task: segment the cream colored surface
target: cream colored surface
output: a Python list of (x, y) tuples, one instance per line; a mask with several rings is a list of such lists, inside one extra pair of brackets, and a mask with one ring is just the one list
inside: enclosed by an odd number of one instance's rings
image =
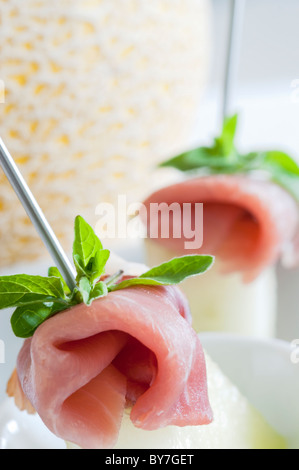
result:
[[(190, 278), (183, 282), (180, 286), (188, 299), (193, 318), (193, 327), (197, 332), (208, 331), (223, 331), (260, 337), (274, 337), (276, 332), (277, 285), (275, 269), (271, 268), (267, 269), (253, 282), (245, 284), (238, 273), (222, 274), (220, 261), (216, 259), (215, 263), (210, 270), (202, 275)], [(145, 239), (146, 261), (149, 266), (155, 266), (175, 257), (175, 253), (162, 247), (152, 240)]]
[[(156, 163), (187, 146), (192, 133), (208, 68), (209, 46), (209, 0), (122, 0), (115, 2), (108, 0), (0, 0), (1, 18), (0, 41), (1, 80), (0, 103), (0, 122), (1, 136), (12, 154), (65, 249), (69, 248), (73, 238), (72, 231), (74, 216), (80, 213), (94, 226), (96, 222), (95, 209), (100, 202), (115, 203), (118, 194), (127, 194), (129, 202), (142, 200), (144, 193), (155, 185), (154, 170)], [(44, 253), (43, 247), (25, 213), (2, 173), (0, 173), (0, 238), (1, 248), (0, 265), (7, 265), (17, 261), (30, 261)]]
[[(206, 426), (186, 427), (178, 427), (172, 426), (154, 431), (145, 431), (134, 427), (127, 412), (124, 417), (117, 444), (114, 449), (282, 449), (286, 448), (286, 443), (265, 421), (261, 416), (248, 402), (237, 389), (224, 375), (215, 363), (206, 354), (209, 392), (211, 405), (214, 413), (214, 420), (212, 424)], [(66, 443), (69, 449), (79, 448), (72, 444)]]

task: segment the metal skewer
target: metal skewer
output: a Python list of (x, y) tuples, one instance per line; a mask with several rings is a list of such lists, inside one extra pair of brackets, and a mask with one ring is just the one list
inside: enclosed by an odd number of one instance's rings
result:
[(0, 163), (2, 168), (10, 183), (17, 195), (28, 215), (57, 266), (69, 287), (72, 291), (76, 285), (74, 270), (69, 260), (63, 250), (54, 233), (46, 219), (42, 211), (18, 169), (13, 159), (1, 138), (0, 139)]
[(229, 116), (231, 109), (230, 110), (233, 92), (235, 85), (238, 68), (240, 53), (241, 41), (243, 24), (245, 9), (245, 4), (246, 0), (230, 0), (230, 28), (226, 63), (225, 78), (223, 94), (223, 106), (222, 115), (223, 119)]

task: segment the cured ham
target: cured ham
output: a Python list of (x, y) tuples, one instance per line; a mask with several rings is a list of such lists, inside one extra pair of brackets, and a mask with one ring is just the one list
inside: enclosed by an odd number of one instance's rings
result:
[[(181, 426), (196, 426), (210, 423), (213, 418), (208, 396), (205, 358), (199, 339), (190, 324), (191, 319), (186, 299), (176, 287), (137, 286), (114, 292), (94, 302), (90, 307), (80, 304), (49, 319), (38, 328), (32, 338), (25, 340), (17, 360), (17, 375), (8, 388), (9, 395), (17, 395), (18, 401), (30, 403), (46, 425), (54, 434), (83, 448), (112, 448), (116, 443), (124, 412), (130, 408), (130, 418), (135, 427), (145, 430), (156, 430), (170, 425)], [(20, 386), (26, 399), (20, 401)]]
[[(208, 253), (216, 256), (224, 262), (223, 267), (226, 272), (241, 272), (245, 281), (252, 281), (267, 267), (276, 263), (295, 235), (298, 224), (298, 210), (294, 199), (284, 190), (276, 184), (251, 178), (247, 176), (216, 175), (192, 179), (160, 189), (149, 197), (144, 204), (149, 215), (151, 204), (159, 204), (166, 203), (168, 206), (175, 202), (181, 205), (185, 203), (193, 204), (202, 202), (204, 211), (203, 234), (203, 243), (201, 247), (193, 251), (200, 253)], [(173, 219), (170, 218), (170, 238), (159, 238), (150, 240), (181, 254), (186, 252), (186, 244), (189, 240), (185, 238), (183, 232), (181, 238), (174, 238), (173, 233)], [(160, 217), (155, 219), (147, 218), (148, 232), (153, 229), (152, 224), (157, 224), (161, 226), (164, 217), (169, 217), (169, 211), (165, 208)], [(160, 226), (157, 233), (161, 233)]]
[[(147, 227), (148, 236), (145, 241), (147, 265), (154, 266), (175, 256), (192, 252), (211, 254), (215, 256), (215, 263), (211, 270), (203, 276), (189, 279), (182, 284), (182, 288), (188, 299), (193, 317), (193, 326), (196, 331), (225, 331), (263, 337), (273, 337), (276, 332), (277, 286), (275, 267), (279, 259), (290, 266), (295, 259), (295, 238), (298, 227), (298, 208), (296, 202), (289, 194), (276, 184), (246, 176), (234, 175), (215, 175), (185, 180), (161, 189), (150, 195), (144, 203), (145, 210), (141, 215)], [(186, 248), (186, 243), (191, 241), (184, 236), (183, 229), (181, 238), (176, 238), (178, 230), (174, 231), (174, 223), (184, 225), (183, 210), (180, 217), (170, 217), (168, 207), (174, 203), (178, 203), (182, 209), (186, 203), (193, 207), (197, 203), (203, 203), (203, 222), (199, 229), (203, 231), (203, 243), (199, 248), (191, 250)], [(169, 221), (169, 237), (164, 239), (160, 228)], [(160, 208), (159, 217), (151, 217), (152, 203)], [(155, 233), (160, 236), (151, 238), (150, 233)], [(194, 228), (194, 218), (188, 222)], [(194, 210), (189, 212), (194, 216)]]

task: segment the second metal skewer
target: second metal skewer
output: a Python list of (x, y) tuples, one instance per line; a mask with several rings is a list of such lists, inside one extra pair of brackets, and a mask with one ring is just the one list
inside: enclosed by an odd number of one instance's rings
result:
[(235, 84), (240, 54), (242, 32), (246, 0), (230, 0), (230, 22), (228, 46), (227, 50), (226, 65), (223, 95), (223, 103), (222, 116), (223, 120), (229, 116), (231, 111), (232, 96)]

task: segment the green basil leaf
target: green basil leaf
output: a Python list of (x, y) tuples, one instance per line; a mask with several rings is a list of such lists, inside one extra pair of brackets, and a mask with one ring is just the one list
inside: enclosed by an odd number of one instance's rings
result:
[(89, 306), (93, 301), (108, 294), (108, 289), (105, 283), (103, 282), (99, 282), (92, 288), (89, 281), (86, 277), (82, 277), (79, 283), (79, 289), (84, 303)]
[(120, 290), (131, 287), (140, 285), (144, 286), (148, 285), (153, 286), (158, 286), (169, 285), (171, 284), (166, 284), (158, 280), (153, 279), (149, 278), (150, 279), (137, 277), (137, 278), (128, 279), (123, 281), (116, 285), (112, 285), (108, 287), (108, 291), (111, 292)]
[(272, 169), (279, 170), (298, 176), (299, 176), (299, 166), (290, 156), (283, 152), (279, 151), (267, 151), (269, 152), (264, 152), (263, 167), (270, 170)]
[(89, 301), (89, 305), (95, 300), (105, 296), (108, 294), (108, 290), (107, 285), (103, 282), (98, 282), (94, 287), (90, 294)]
[(190, 171), (198, 169), (210, 169), (215, 172), (221, 172), (225, 173), (236, 172), (242, 164), (238, 160), (238, 156), (235, 149), (234, 140), (236, 132), (238, 120), (238, 116), (234, 114), (234, 116), (225, 120), (223, 126), (222, 132), (220, 136), (214, 139), (214, 145), (210, 147), (201, 147), (191, 150), (160, 164), (160, 167), (172, 167), (182, 171)]
[(51, 277), (58, 277), (61, 281), (62, 282), (65, 294), (67, 295), (71, 294), (71, 291), (65, 281), (57, 267), (50, 267), (48, 271), (48, 276)]
[(137, 278), (125, 280), (116, 285), (109, 287), (109, 290), (113, 291), (136, 285), (175, 285), (180, 283), (189, 277), (204, 273), (211, 267), (214, 261), (214, 257), (205, 255), (188, 255), (177, 258), (175, 258), (169, 261), (151, 269)]
[(14, 333), (17, 337), (24, 338), (28, 338), (32, 336), (37, 328), (46, 320), (55, 314), (60, 312), (64, 310), (69, 307), (53, 302), (48, 304), (36, 304), (20, 307), (16, 309), (11, 318), (11, 323), (12, 329)]
[(100, 278), (105, 272), (105, 267), (108, 260), (110, 256), (110, 251), (106, 249), (101, 249), (103, 250), (98, 251), (95, 256), (91, 261), (91, 267), (88, 276), (90, 280), (90, 282), (94, 285)]
[(288, 192), (299, 202), (299, 166), (290, 156), (283, 152), (279, 151), (268, 151), (266, 152), (260, 152), (255, 155), (255, 160), (252, 164), (253, 169), (257, 169), (265, 171), (268, 175), (270, 180), (284, 188)]
[(91, 291), (92, 288), (88, 279), (86, 278), (88, 277), (82, 277), (79, 282), (79, 290), (82, 296), (83, 302), (86, 304), (88, 304)]
[(235, 137), (238, 123), (238, 116), (237, 114), (233, 116), (224, 119), (223, 127), (221, 135), (215, 139), (215, 148), (218, 149), (218, 153), (224, 157), (227, 157), (231, 155), (235, 147), (234, 142)]
[(100, 278), (105, 271), (105, 267), (110, 255), (110, 251), (103, 248), (101, 242), (94, 232), (92, 228), (86, 223), (82, 217), (78, 216), (75, 221), (75, 239), (73, 247), (73, 258), (77, 273), (77, 281), (80, 282), (81, 277), (86, 277), (89, 281), (92, 288)]
[(152, 279), (168, 284), (178, 284), (188, 277), (204, 273), (212, 266), (214, 259), (212, 256), (204, 255), (188, 255), (176, 258), (155, 267), (138, 277)]
[(95, 234), (93, 230), (89, 224), (79, 215), (75, 220), (75, 238), (73, 246), (73, 256), (82, 269), (86, 269), (91, 259), (95, 257), (96, 253), (103, 248), (101, 243), (99, 239)]
[(226, 172), (230, 171), (235, 168), (235, 162), (228, 159), (224, 159), (222, 155), (218, 153), (216, 149), (204, 147), (200, 147), (200, 148), (189, 151), (165, 162), (160, 165), (160, 167), (172, 167), (177, 169), (181, 171), (190, 171), (200, 169), (211, 169)]
[(264, 152), (251, 152), (247, 154), (242, 154), (238, 155), (238, 157), (240, 165), (240, 169), (241, 169), (246, 172), (250, 172), (249, 171), (261, 169), (261, 167), (264, 161), (265, 156)]
[(85, 277), (89, 279), (91, 285), (95, 284), (105, 272), (105, 266), (110, 256), (110, 251), (104, 249), (97, 252), (86, 267), (84, 267), (83, 263), (79, 255), (74, 255), (74, 262), (77, 272), (77, 280), (80, 281), (81, 277)]
[(18, 307), (39, 302), (44, 302), (59, 301), (59, 303), (66, 303), (66, 297), (61, 279), (54, 277), (49, 278), (38, 276), (32, 276), (23, 274), (21, 275), (4, 276), (0, 277), (0, 309), (12, 307)]
[(73, 254), (73, 259), (74, 263), (77, 273), (77, 281), (79, 281), (81, 277), (88, 276), (87, 271), (84, 266), (83, 262), (78, 254)]
[(284, 152), (280, 151), (262, 151), (252, 152), (244, 155), (238, 152), (235, 146), (235, 139), (238, 122), (238, 114), (224, 120), (221, 136), (214, 138), (214, 144), (210, 147), (201, 147), (184, 153), (158, 165), (161, 167), (172, 167), (182, 171), (201, 171), (201, 174), (249, 174), (255, 171), (263, 171), (268, 177), (268, 179), (281, 186), (287, 191), (299, 202), (299, 166), (297, 162)]
[(203, 147), (199, 147), (201, 148), (191, 150), (164, 162), (160, 164), (160, 167), (172, 167), (177, 169), (181, 171), (188, 171), (196, 169), (207, 166), (207, 162), (210, 161), (211, 156), (210, 153), (210, 149)]

